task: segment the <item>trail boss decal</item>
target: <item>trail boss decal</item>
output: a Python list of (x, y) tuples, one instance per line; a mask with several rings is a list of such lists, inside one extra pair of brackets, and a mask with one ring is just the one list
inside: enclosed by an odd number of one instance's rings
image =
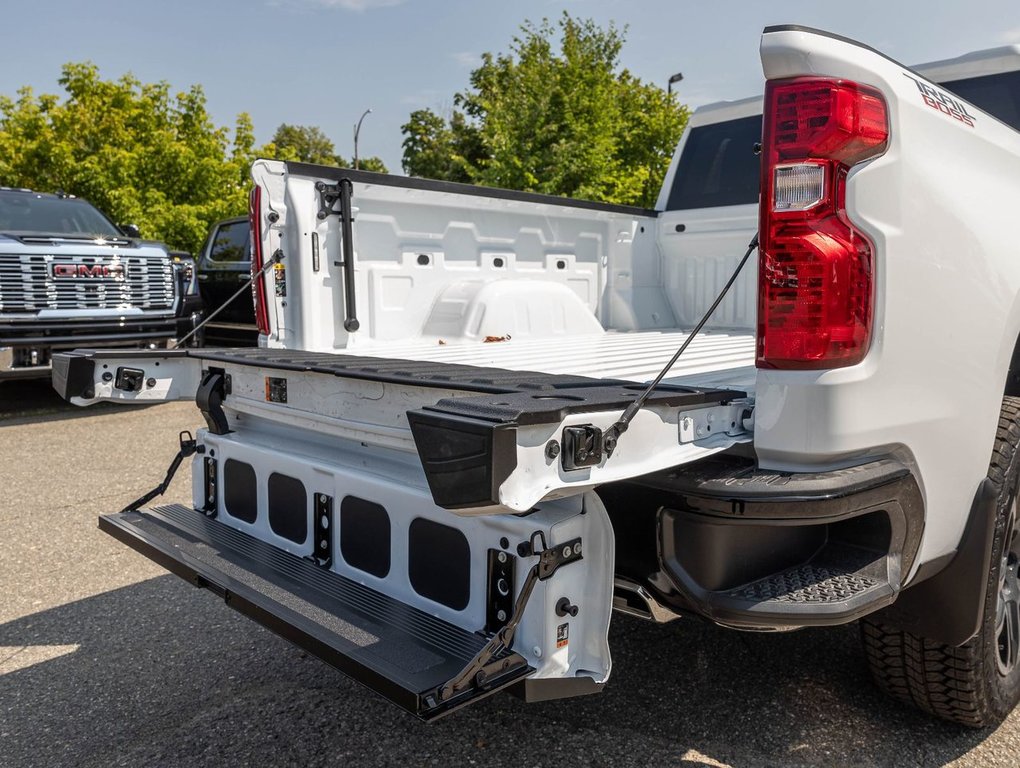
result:
[(941, 112), (961, 122), (970, 127), (974, 127), (976, 118), (968, 112), (966, 104), (943, 91), (925, 82), (904, 73), (906, 77), (915, 83), (924, 101), (928, 106)]

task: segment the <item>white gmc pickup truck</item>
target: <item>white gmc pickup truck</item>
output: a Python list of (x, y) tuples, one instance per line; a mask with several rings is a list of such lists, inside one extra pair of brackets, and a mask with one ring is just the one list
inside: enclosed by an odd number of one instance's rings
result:
[(1020, 700), (1020, 541), (1016, 497), (1020, 473), (1020, 259), (1012, 215), (1020, 209), (1020, 52), (1006, 48), (912, 70), (859, 43), (814, 30), (787, 26), (766, 28), (760, 48), (767, 87), (761, 99), (711, 107), (697, 112), (677, 150), (655, 211), (292, 163), (257, 161), (252, 172), (253, 274), (262, 348), (143, 352), (80, 350), (55, 357), (54, 385), (77, 404), (195, 399), (208, 427), (185, 435), (167, 477), (191, 455), (194, 504), (148, 507), (165, 483), (118, 514), (101, 517), (100, 528), (426, 720), (505, 689), (535, 701), (598, 692), (611, 674), (608, 626), (613, 609), (659, 622), (687, 614), (746, 631), (860, 623), (868, 662), (881, 688), (940, 717), (977, 727), (995, 724)]

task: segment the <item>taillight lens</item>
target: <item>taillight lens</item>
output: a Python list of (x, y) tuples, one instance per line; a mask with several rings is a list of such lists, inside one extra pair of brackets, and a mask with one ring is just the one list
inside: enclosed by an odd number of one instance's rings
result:
[(845, 183), (850, 167), (883, 153), (889, 140), (886, 102), (878, 91), (850, 82), (830, 79), (800, 78), (786, 81), (771, 81), (766, 84), (759, 239), (760, 247), (757, 365), (762, 368), (823, 369), (857, 364), (865, 357), (870, 344), (873, 318), (874, 260), (872, 243), (851, 225), (845, 213)]
[[(261, 220), (261, 188), (255, 185), (250, 193), (249, 200), (250, 244), (251, 252), (251, 268), (253, 277), (259, 275), (263, 267)], [(256, 323), (260, 333), (268, 335), (270, 331), (265, 285), (265, 275), (253, 279), (252, 288)]]

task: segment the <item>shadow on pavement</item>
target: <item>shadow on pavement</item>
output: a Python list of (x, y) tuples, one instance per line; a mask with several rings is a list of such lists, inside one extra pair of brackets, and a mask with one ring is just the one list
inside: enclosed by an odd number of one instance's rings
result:
[(171, 576), (164, 576), (0, 625), (0, 646), (78, 646), (71, 652), (0, 676), (0, 765), (386, 765), (641, 766), (664, 765), (940, 765), (964, 753), (991, 734), (949, 727), (885, 700), (869, 684), (853, 628), (777, 635), (741, 635), (689, 620), (661, 627), (617, 616), (611, 632), (615, 669), (605, 693), (589, 698), (527, 705), (509, 696), (495, 696), (428, 726), (416, 721), (304, 653), (229, 610), (220, 600)]
[(46, 422), (91, 416), (97, 413), (128, 408), (144, 408), (148, 405), (125, 405), (106, 403), (101, 403), (85, 408), (73, 405), (61, 398), (53, 388), (49, 378), (0, 382), (0, 427), (35, 422)]

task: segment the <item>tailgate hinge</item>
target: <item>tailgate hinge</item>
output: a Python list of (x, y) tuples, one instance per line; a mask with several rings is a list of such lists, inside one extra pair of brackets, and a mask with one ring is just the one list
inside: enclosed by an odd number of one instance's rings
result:
[(230, 432), (228, 420), (222, 408), (222, 403), (230, 388), (230, 376), (219, 369), (210, 369), (203, 377), (196, 394), (196, 404), (203, 416), (210, 432), (217, 435), (223, 435)]

